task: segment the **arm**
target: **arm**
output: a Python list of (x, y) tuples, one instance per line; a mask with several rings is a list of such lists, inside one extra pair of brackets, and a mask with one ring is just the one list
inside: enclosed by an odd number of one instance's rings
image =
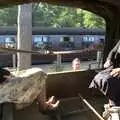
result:
[(55, 100), (55, 98), (56, 97), (52, 96), (48, 99), (48, 101), (41, 102), (43, 101), (39, 102), (40, 107), (39, 105), (39, 108), (40, 112), (44, 114), (47, 114), (47, 112), (55, 109), (58, 107), (60, 101), (59, 100)]
[(115, 46), (110, 52), (108, 55), (107, 59), (108, 61), (108, 59), (111, 60), (113, 56), (117, 51), (118, 48), (120, 44), (120, 39), (117, 44)]
[(104, 65), (104, 68), (110, 67), (113, 63), (112, 62), (114, 58), (114, 56), (116, 53), (120, 44), (120, 39), (117, 44), (115, 46), (110, 52), (108, 55), (108, 56)]
[(48, 111), (55, 109), (58, 107), (60, 101), (55, 99), (55, 96), (51, 96), (46, 102), (46, 90), (45, 85), (44, 85), (39, 96), (38, 95), (38, 99), (39, 111), (44, 114), (47, 114)]
[(116, 68), (111, 70), (113, 71), (109, 74), (112, 75), (113, 77), (117, 77), (115, 76), (120, 77), (120, 68)]

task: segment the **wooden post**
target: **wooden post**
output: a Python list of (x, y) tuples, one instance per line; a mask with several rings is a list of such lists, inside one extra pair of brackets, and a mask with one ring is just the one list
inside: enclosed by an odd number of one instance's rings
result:
[(15, 108), (13, 103), (3, 103), (3, 104), (2, 108), (3, 106), (2, 111), (2, 120), (14, 120), (14, 112)]
[[(17, 43), (17, 49), (27, 50), (31, 50), (32, 46), (32, 4), (26, 4), (22, 5), (19, 5), (18, 10), (18, 28)], [(30, 67), (31, 67), (31, 54), (23, 53), (18, 53), (17, 56), (18, 54), (17, 59), (17, 69), (19, 70), (26, 69)]]
[(14, 54), (12, 55), (13, 59), (13, 69), (16, 69), (16, 54)]
[(102, 58), (102, 51), (97, 51), (97, 58), (98, 68), (100, 68), (100, 66)]
[(2, 120), (2, 104), (0, 104), (0, 120)]
[(61, 54), (57, 54), (57, 58), (56, 65), (56, 69), (57, 73), (59, 71), (61, 71)]

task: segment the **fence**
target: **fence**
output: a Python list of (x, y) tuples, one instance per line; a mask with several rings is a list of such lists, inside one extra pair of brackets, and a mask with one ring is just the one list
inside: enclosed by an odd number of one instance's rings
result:
[[(61, 58), (62, 60), (62, 55), (71, 54), (80, 53), (84, 52), (88, 52), (92, 50), (95, 51), (92, 49), (87, 49), (79, 50), (65, 51), (50, 51), (46, 50), (36, 51), (31, 51), (19, 49), (20, 50), (13, 48), (8, 48), (0, 47), (0, 51), (2, 52), (6, 52), (12, 54), (13, 54), (13, 63), (12, 61), (13, 65), (13, 68), (16, 68), (16, 55), (14, 55), (18, 52), (31, 54), (44, 55), (56, 55), (57, 56), (56, 59), (56, 71), (60, 71), (61, 69), (61, 60), (62, 62)], [(101, 62), (101, 56), (102, 52), (101, 54), (97, 54), (96, 58), (97, 56), (97, 62), (93, 63), (89, 65), (89, 69), (91, 69), (91, 66), (94, 64), (98, 64), (98, 68), (102, 67), (100, 66)], [(99, 51), (98, 53), (100, 53)]]

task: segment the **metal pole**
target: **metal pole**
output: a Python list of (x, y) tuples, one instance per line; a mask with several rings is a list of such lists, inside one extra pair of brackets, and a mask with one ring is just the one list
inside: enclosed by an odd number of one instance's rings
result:
[(86, 99), (83, 98), (81, 94), (78, 94), (78, 95), (86, 105), (97, 117), (101, 120), (105, 120), (104, 119), (92, 106), (88, 103)]

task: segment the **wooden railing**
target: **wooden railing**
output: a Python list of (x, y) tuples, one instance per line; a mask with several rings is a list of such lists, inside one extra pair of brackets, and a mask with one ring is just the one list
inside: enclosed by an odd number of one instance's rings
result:
[[(15, 54), (18, 53), (26, 53), (30, 54), (43, 55), (56, 55), (57, 56), (56, 65), (57, 68), (59, 68), (55, 70), (57, 71), (61, 70), (59, 69), (61, 65), (62, 57), (62, 55), (71, 54), (81, 53), (85, 52), (96, 51), (97, 53), (97, 50), (95, 49), (90, 49), (88, 48), (79, 50), (65, 51), (56, 51), (42, 50), (38, 51), (28, 50), (24, 50), (20, 49), (10, 48), (0, 47), (0, 52), (6, 53), (10, 53), (13, 54), (13, 63), (12, 61), (13, 65), (13, 68), (15, 68), (16, 64), (16, 58)], [(89, 68), (91, 68), (91, 65), (89, 65)], [(98, 61), (97, 63), (99, 63)]]

